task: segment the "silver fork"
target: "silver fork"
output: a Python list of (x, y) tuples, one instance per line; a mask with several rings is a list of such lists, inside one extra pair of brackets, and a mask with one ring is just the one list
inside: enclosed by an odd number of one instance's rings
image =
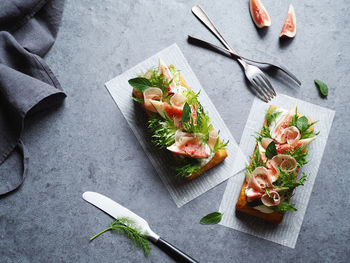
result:
[(220, 41), (228, 50), (236, 56), (238, 62), (241, 64), (244, 69), (245, 75), (246, 77), (252, 85), (259, 95), (260, 98), (267, 102), (275, 96), (277, 95), (271, 84), (263, 72), (257, 67), (249, 64), (240, 58), (237, 58), (239, 56), (230, 46), (224, 39), (216, 28), (213, 23), (202, 9), (197, 5), (192, 7), (192, 11), (195, 16), (203, 23), (207, 26), (207, 27)]

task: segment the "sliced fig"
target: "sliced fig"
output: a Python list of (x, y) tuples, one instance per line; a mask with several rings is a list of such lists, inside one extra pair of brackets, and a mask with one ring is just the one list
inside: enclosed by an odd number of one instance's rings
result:
[(294, 8), (292, 4), (290, 4), (289, 9), (282, 28), (280, 35), (280, 37), (284, 37), (293, 38), (296, 34), (296, 16)]
[(249, 202), (250, 201), (257, 199), (261, 197), (263, 193), (259, 191), (257, 191), (252, 188), (247, 188), (245, 192), (246, 196)]
[(276, 145), (276, 149), (278, 154), (281, 154), (288, 153), (290, 149), (296, 149), (300, 147), (305, 147), (305, 151), (306, 149), (306, 148), (312, 141), (316, 139), (316, 137), (311, 137), (313, 138), (302, 139), (300, 141), (299, 139), (297, 143), (293, 145), (289, 144)]
[(262, 0), (250, 0), (249, 3), (250, 10), (251, 16), (255, 24), (258, 28), (269, 27), (271, 24), (271, 20), (269, 15), (267, 11), (261, 1)]

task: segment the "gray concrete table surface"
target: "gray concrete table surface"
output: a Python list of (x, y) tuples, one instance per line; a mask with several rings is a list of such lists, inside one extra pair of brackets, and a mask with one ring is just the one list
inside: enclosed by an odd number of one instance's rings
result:
[[(349, 262), (350, 252), (350, 199), (348, 194), (350, 185), (350, 139), (349, 89), (350, 77), (350, 30), (349, 23), (350, 3), (344, 0), (332, 1), (293, 1), (297, 16), (298, 33), (293, 41), (279, 42), (279, 35), (290, 1), (264, 0), (272, 19), (272, 26), (267, 30), (257, 30), (250, 18), (248, 0), (236, 1), (130, 1), (94, 0), (77, 1), (67, 0), (63, 19), (56, 43), (45, 58), (69, 96), (61, 107), (31, 117), (26, 124), (24, 139), (30, 154), (29, 174), (23, 186), (18, 191), (0, 199), (0, 262), (173, 262), (170, 258), (154, 246), (148, 259), (142, 251), (132, 246), (126, 237), (109, 232), (89, 244), (89, 238), (112, 222), (110, 217), (82, 200), (81, 195), (86, 190), (97, 191), (117, 200), (148, 220), (155, 231), (200, 261), (209, 262)], [(119, 110), (105, 88), (104, 83), (162, 49), (176, 42), (183, 52), (192, 68), (237, 141), (239, 142), (254, 96), (247, 87), (241, 68), (231, 59), (187, 43), (187, 34), (196, 35), (217, 43), (215, 39), (191, 13), (191, 7), (199, 3), (208, 13), (228, 41), (240, 54), (253, 58), (265, 60), (277, 58), (301, 79), (303, 84), (300, 89), (279, 74), (271, 77), (271, 81), (278, 92), (336, 110), (336, 114), (296, 247), (292, 249), (221, 226), (203, 226), (198, 223), (202, 216), (218, 209), (226, 183), (221, 184), (181, 208), (177, 208)], [(0, 168), (0, 172), (15, 176), (20, 172), (19, 157), (15, 155)], [(313, 83), (314, 78), (326, 81), (330, 89), (328, 99), (321, 99)]]

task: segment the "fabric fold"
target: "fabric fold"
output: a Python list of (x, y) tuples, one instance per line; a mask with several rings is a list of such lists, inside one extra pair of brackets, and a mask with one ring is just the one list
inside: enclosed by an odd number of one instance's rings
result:
[(42, 58), (53, 44), (57, 34), (62, 14), (64, 4), (64, 0), (4, 0), (0, 5), (0, 119), (0, 165), (5, 161), (17, 146), (22, 155), (23, 167), (23, 173), (20, 179), (16, 178), (7, 178), (2, 174), (0, 168), (0, 177), (6, 178), (4, 184), (0, 185), (0, 195), (8, 193), (18, 188), (24, 181), (27, 171), (28, 158), (24, 144), (21, 139), (24, 122), (26, 116), (53, 106), (60, 104), (66, 96), (56, 78), (48, 66)]

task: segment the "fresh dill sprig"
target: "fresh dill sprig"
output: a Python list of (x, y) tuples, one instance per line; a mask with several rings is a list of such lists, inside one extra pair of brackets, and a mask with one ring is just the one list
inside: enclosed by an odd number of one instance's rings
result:
[(141, 230), (135, 226), (135, 223), (131, 220), (127, 218), (118, 218), (110, 224), (110, 226), (94, 236), (90, 238), (90, 242), (91, 241), (103, 233), (110, 230), (120, 232), (118, 233), (123, 233), (128, 236), (128, 237), (133, 244), (143, 250), (146, 256), (148, 256), (150, 252), (151, 246), (151, 244), (146, 235), (141, 233)]
[(149, 129), (153, 132), (152, 138), (152, 142), (153, 144), (161, 149), (168, 147), (175, 143), (175, 134), (177, 129), (174, 123), (174, 120), (170, 119), (169, 117), (165, 116), (167, 118), (164, 120), (158, 117), (153, 117), (148, 121), (148, 125)]
[(176, 170), (176, 174), (179, 178), (180, 177), (186, 178), (191, 176), (194, 172), (199, 173), (199, 172), (201, 168), (201, 164), (197, 159), (193, 158), (187, 158), (185, 157), (181, 162), (181, 164), (177, 165), (175, 169)]

